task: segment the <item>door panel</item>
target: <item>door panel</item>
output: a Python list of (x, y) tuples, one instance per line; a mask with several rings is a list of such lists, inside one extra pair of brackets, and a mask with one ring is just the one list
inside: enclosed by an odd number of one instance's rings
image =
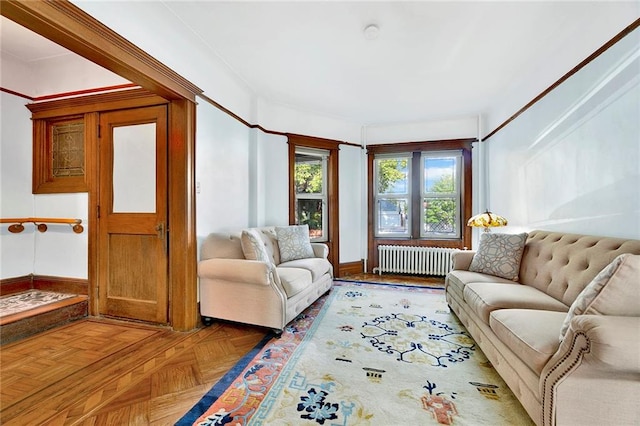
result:
[(168, 322), (168, 292), (166, 240), (167, 182), (167, 113), (165, 105), (105, 113), (100, 115), (100, 192), (98, 232), (99, 236), (98, 253), (99, 314), (164, 324)]

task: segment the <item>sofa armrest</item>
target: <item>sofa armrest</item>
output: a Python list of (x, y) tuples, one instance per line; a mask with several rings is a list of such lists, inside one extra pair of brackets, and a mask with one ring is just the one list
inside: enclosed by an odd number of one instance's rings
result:
[(468, 270), (473, 258), (475, 251), (471, 250), (460, 250), (452, 253), (453, 266), (452, 270)]
[(327, 245), (323, 243), (311, 243), (312, 248), (314, 252), (315, 257), (327, 259), (329, 250)]
[(578, 400), (592, 389), (597, 389), (600, 395), (632, 395), (640, 392), (640, 341), (638, 333), (640, 329), (640, 317), (629, 317), (598, 315), (580, 315), (572, 319), (569, 329), (558, 350), (544, 367), (540, 379), (540, 388), (543, 405), (543, 425), (552, 425), (565, 423), (570, 419), (578, 424), (589, 424), (614, 418), (616, 424), (631, 423), (640, 413), (640, 409), (634, 401), (624, 399), (610, 412), (600, 404), (582, 404)]
[(262, 285), (271, 285), (270, 278), (275, 272), (275, 268), (270, 263), (253, 260), (212, 258), (198, 262), (198, 276), (201, 278), (208, 278), (219, 279), (228, 281)]

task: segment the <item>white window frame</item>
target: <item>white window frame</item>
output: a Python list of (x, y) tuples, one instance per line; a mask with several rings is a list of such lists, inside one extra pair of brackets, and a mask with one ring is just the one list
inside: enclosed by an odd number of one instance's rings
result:
[[(443, 151), (425, 151), (421, 152), (420, 162), (421, 174), (420, 188), (421, 193), (420, 206), (420, 237), (430, 239), (457, 239), (461, 238), (462, 232), (460, 224), (463, 179), (462, 168), (464, 160), (462, 150), (447, 150)], [(453, 193), (448, 193), (426, 192), (425, 183), (425, 158), (450, 158), (455, 156), (456, 160), (455, 180), (456, 184)], [(454, 198), (456, 205), (455, 218), (454, 222), (455, 226), (455, 232), (448, 234), (429, 232), (425, 230), (426, 226), (425, 219), (426, 213), (424, 203), (425, 198)]]
[[(411, 238), (412, 208), (412, 152), (401, 152), (403, 153), (381, 154), (375, 155), (374, 160), (375, 205), (374, 209), (375, 237), (384, 238)], [(385, 193), (381, 194), (379, 188), (379, 172), (378, 161), (387, 159), (407, 159), (407, 193), (391, 194)], [(380, 216), (380, 206), (382, 200), (400, 200), (404, 198), (407, 202), (406, 232), (381, 232), (381, 227), (379, 222)]]
[[(295, 221), (298, 225), (298, 216), (297, 212), (299, 200), (321, 200), (322, 204), (322, 233), (320, 237), (310, 238), (312, 242), (324, 242), (328, 241), (328, 214), (327, 207), (328, 203), (327, 186), (327, 179), (328, 175), (327, 166), (330, 151), (321, 149), (317, 149), (302, 147), (295, 147), (295, 153), (296, 155), (300, 154), (315, 157), (321, 160), (322, 180), (322, 184), (321, 193), (295, 193), (295, 212), (296, 210)], [(294, 169), (297, 165), (299, 161), (295, 160)]]

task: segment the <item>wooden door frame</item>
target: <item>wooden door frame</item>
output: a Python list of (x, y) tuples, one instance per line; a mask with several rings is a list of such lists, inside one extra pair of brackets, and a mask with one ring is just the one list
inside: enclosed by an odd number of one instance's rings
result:
[[(91, 61), (168, 100), (169, 145), (168, 216), (170, 237), (169, 244), (169, 320), (174, 330), (192, 330), (198, 324), (197, 299), (197, 244), (195, 220), (195, 98), (202, 90), (68, 1), (45, 2), (2, 0), (1, 15)], [(89, 243), (88, 252), (89, 257), (88, 274), (90, 296), (97, 294), (97, 264), (96, 254), (97, 234), (95, 227), (97, 220), (96, 180), (89, 189), (88, 234)], [(94, 301), (90, 307), (90, 314), (97, 315), (97, 305)]]

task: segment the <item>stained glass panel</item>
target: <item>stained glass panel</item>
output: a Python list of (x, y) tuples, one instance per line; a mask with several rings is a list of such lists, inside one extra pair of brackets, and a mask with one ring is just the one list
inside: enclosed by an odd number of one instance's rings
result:
[(61, 177), (84, 176), (85, 172), (84, 167), (84, 122), (72, 122), (66, 123), (55, 124), (51, 126), (52, 156), (52, 172), (54, 177)]

